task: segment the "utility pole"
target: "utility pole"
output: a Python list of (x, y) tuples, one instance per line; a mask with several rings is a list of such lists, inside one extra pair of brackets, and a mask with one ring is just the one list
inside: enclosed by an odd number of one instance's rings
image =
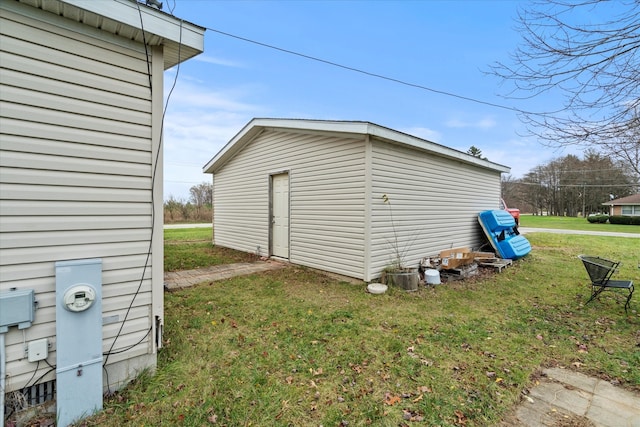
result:
[(583, 192), (582, 190), (583, 201), (582, 208), (583, 218), (586, 218), (586, 210), (585, 212), (586, 206), (586, 187), (584, 179), (583, 181)]

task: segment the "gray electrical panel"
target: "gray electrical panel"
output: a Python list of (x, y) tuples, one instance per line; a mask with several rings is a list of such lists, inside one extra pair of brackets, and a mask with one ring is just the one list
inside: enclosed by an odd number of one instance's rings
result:
[(65, 426), (102, 409), (103, 382), (102, 369), (102, 259), (85, 259), (83, 260), (63, 261), (55, 263), (56, 281), (56, 366), (58, 426)]
[(29, 328), (34, 320), (35, 304), (34, 289), (16, 289), (5, 292), (0, 292), (0, 333), (4, 333), (8, 332), (8, 328), (12, 326), (18, 326), (18, 329), (22, 329)]

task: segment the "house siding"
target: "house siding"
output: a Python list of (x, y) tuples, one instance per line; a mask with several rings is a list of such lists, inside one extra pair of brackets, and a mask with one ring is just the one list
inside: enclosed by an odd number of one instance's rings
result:
[[(157, 251), (148, 259), (152, 229), (152, 204), (161, 205), (152, 195), (153, 178), (152, 110), (160, 95), (152, 96), (147, 71), (147, 55), (143, 46), (108, 34), (93, 37), (77, 30), (80, 25), (30, 7), (3, 2), (0, 11), (0, 139), (0, 280), (2, 292), (12, 288), (35, 289), (38, 305), (33, 326), (24, 330), (26, 342), (47, 337), (52, 345), (50, 352), (55, 353), (55, 262), (68, 259), (102, 258), (103, 318), (117, 317), (118, 321), (103, 326), (103, 352), (110, 350), (131, 303), (131, 309), (113, 351), (118, 351), (142, 342), (124, 353), (109, 355), (107, 367), (140, 357), (149, 368), (155, 366), (153, 335), (153, 289), (162, 289), (162, 276), (152, 280), (152, 273), (161, 272), (162, 251)], [(24, 387), (29, 379), (39, 377), (49, 369), (43, 363), (35, 374), (36, 364), (26, 361), (22, 331), (13, 328), (6, 334), (8, 382), (6, 392)], [(110, 387), (129, 379), (118, 373), (109, 372)], [(163, 61), (161, 49), (153, 49), (150, 53), (153, 63)], [(153, 77), (156, 87), (162, 87), (162, 75)], [(42, 381), (54, 379), (54, 373), (49, 373)], [(154, 259), (159, 261), (160, 268), (151, 264)]]
[(214, 244), (254, 253), (259, 245), (264, 256), (269, 246), (269, 176), (280, 172), (289, 172), (290, 222), (289, 260), (294, 263), (359, 278), (363, 275), (364, 215), (365, 186), (364, 179), (364, 139), (313, 133), (266, 130), (243, 148), (240, 153), (214, 174)]
[[(424, 256), (436, 255), (442, 250), (460, 246), (477, 247), (484, 242), (477, 219), (478, 212), (487, 209), (497, 209), (500, 196), (500, 172), (442, 157), (431, 153), (372, 139), (371, 169), (372, 173), (371, 206), (371, 261), (366, 281), (379, 277), (383, 269), (393, 261), (393, 243), (397, 234), (399, 251), (406, 254), (406, 264), (411, 267), (417, 267)], [(388, 196), (391, 208), (381, 200), (384, 193)], [(392, 214), (395, 231), (391, 221)]]

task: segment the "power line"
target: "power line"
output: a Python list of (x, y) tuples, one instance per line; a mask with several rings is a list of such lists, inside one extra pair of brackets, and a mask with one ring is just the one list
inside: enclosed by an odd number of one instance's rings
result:
[(622, 187), (635, 187), (639, 185), (638, 183), (614, 184), (558, 184), (556, 185), (538, 182), (517, 182), (516, 185), (520, 185), (539, 186), (559, 188), (560, 187), (575, 187), (579, 188), (588, 187), (599, 188)]
[(205, 27), (207, 30), (229, 37), (271, 49), (325, 64), (373, 77), (389, 81), (411, 87), (459, 99), (476, 103), (519, 113), (526, 114), (528, 113), (517, 108), (481, 100), (474, 98), (450, 92), (432, 88), (422, 85), (387, 76), (334, 62), (298, 52), (272, 45), (215, 29), (209, 27)]

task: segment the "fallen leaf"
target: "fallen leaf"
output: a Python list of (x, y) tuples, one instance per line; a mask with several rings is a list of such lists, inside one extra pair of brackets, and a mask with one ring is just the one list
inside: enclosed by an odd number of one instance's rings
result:
[(291, 385), (293, 381), (293, 377), (291, 376), (287, 376), (285, 380), (286, 380), (287, 384)]
[(401, 399), (399, 396), (393, 395), (389, 393), (385, 393), (385, 401), (384, 403), (389, 406), (392, 406), (401, 401)]
[(455, 416), (456, 414), (457, 420), (455, 423), (455, 424), (460, 425), (466, 425), (467, 419), (463, 412), (459, 410), (457, 410), (454, 412)]
[(420, 395), (411, 401), (414, 403), (416, 403), (422, 400), (423, 398), (423, 394), (420, 394)]
[(217, 415), (213, 414), (207, 418), (210, 423), (212, 424), (216, 424), (217, 422)]
[(419, 388), (418, 386), (418, 391), (422, 393), (431, 393), (432, 391), (432, 389), (430, 387), (426, 386), (420, 386)]

